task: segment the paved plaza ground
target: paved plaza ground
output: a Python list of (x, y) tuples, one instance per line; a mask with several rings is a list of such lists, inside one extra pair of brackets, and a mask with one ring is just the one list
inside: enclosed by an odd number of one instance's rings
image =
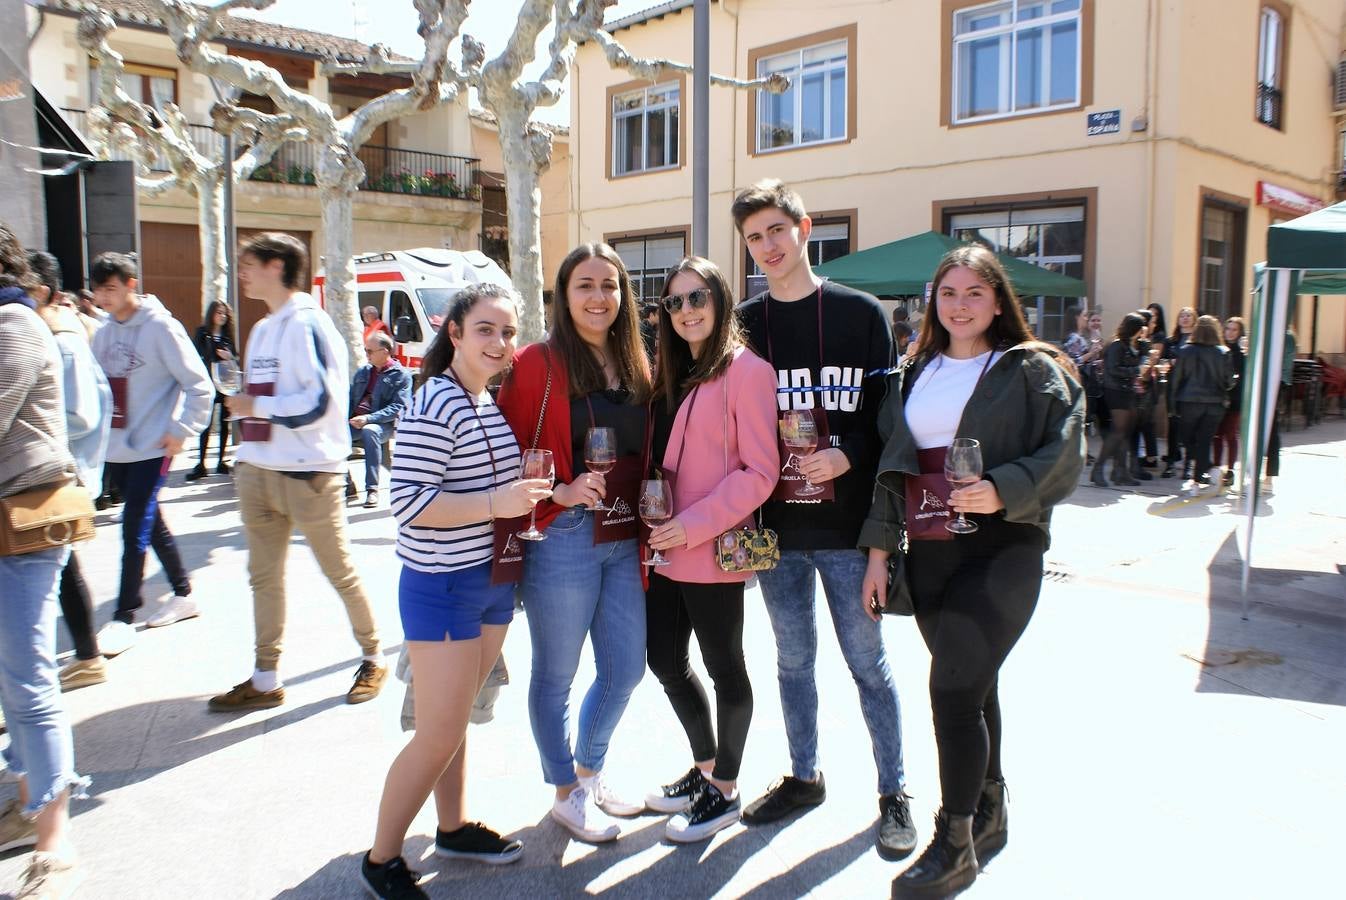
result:
[[(1346, 809), (1346, 423), (1334, 416), (1323, 425), (1287, 433), (1282, 478), (1257, 521), (1250, 619), (1240, 618), (1240, 517), (1232, 501), (1176, 498), (1174, 480), (1151, 482), (1135, 493), (1082, 485), (1057, 514), (1042, 601), (1001, 678), (1011, 825), (1009, 846), (965, 896), (991, 898), (1299, 898), (1341, 896), (1342, 809)], [(206, 613), (200, 619), (140, 634), (136, 646), (110, 663), (110, 682), (65, 695), (74, 724), (78, 768), (94, 779), (89, 799), (73, 804), (73, 833), (89, 878), (78, 896), (92, 899), (361, 897), (355, 879), (388, 765), (402, 743), (400, 683), (361, 707), (342, 702), (359, 657), (338, 600), (297, 537), (290, 558), (285, 707), (242, 715), (210, 715), (204, 700), (250, 674), (252, 633), (245, 544), (231, 482), (224, 476), (184, 485), (190, 454), (179, 460), (163, 500)], [(526, 714), (529, 649), (526, 625), (518, 620), (505, 648), (515, 681), (500, 696), (496, 722), (470, 729), (470, 814), (526, 842), (523, 860), (501, 870), (444, 862), (428, 855), (435, 821), (428, 805), (414, 824), (405, 850), (432, 897), (789, 898), (880, 898), (905, 864), (883, 862), (872, 849), (877, 814), (874, 766), (854, 689), (825, 616), (820, 621), (821, 758), (829, 795), (822, 807), (777, 827), (732, 827), (705, 844), (679, 847), (662, 841), (662, 816), (637, 817), (616, 844), (595, 848), (571, 841), (552, 823)], [(615, 737), (607, 769), (616, 786), (633, 796), (680, 775), (690, 763), (685, 739), (654, 677), (646, 675)], [(928, 657), (910, 620), (887, 620), (883, 629), (902, 701), (909, 789), (924, 845), (939, 795), (926, 683)], [(749, 800), (787, 769), (771, 632), (758, 592), (751, 591), (744, 639), (757, 704), (740, 785)], [(393, 661), (399, 650), (393, 520), (385, 508), (349, 510), (351, 536)], [(119, 530), (104, 513), (96, 540), (79, 550), (103, 622), (111, 615), (119, 562)], [(0, 856), (0, 891), (15, 890), (27, 855)], [(156, 563), (150, 562), (147, 599), (167, 590)]]

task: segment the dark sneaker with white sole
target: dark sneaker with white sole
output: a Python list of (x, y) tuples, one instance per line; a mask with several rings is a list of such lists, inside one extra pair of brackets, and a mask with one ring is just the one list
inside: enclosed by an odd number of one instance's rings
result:
[(361, 884), (369, 895), (382, 900), (429, 900), (429, 895), (417, 885), (421, 875), (409, 869), (402, 857), (396, 857), (380, 865), (372, 864), (366, 852), (361, 861)]
[(507, 840), (497, 832), (481, 823), (471, 822), (452, 832), (437, 829), (434, 853), (443, 857), (477, 861), (490, 865), (502, 865), (516, 862), (522, 854), (523, 844), (517, 839)]
[(884, 796), (879, 799), (880, 818), (876, 842), (876, 850), (882, 858), (892, 861), (903, 859), (913, 853), (917, 844), (917, 835), (911, 815), (908, 796), (903, 791), (897, 794)]
[(694, 766), (680, 779), (670, 784), (664, 785), (656, 792), (649, 793), (646, 797), (646, 805), (650, 810), (661, 813), (679, 813), (688, 809), (695, 793), (706, 781), (700, 769)]
[(707, 839), (719, 831), (740, 820), (741, 804), (738, 795), (729, 800), (712, 784), (705, 782), (693, 797), (690, 807), (684, 812), (674, 816), (665, 825), (665, 835), (668, 840), (678, 843), (690, 843)]
[(797, 811), (817, 806), (825, 800), (826, 790), (823, 776), (820, 771), (816, 781), (806, 781), (790, 776), (785, 776), (774, 784), (767, 793), (747, 806), (742, 815), (743, 822), (755, 825), (775, 822)]

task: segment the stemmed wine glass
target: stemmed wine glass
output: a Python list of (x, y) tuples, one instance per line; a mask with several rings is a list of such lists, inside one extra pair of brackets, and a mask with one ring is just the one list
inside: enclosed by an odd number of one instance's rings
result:
[(783, 442), (797, 468), (804, 476), (804, 485), (796, 489), (794, 493), (798, 496), (809, 496), (822, 493), (824, 489), (811, 483), (808, 477), (798, 466), (799, 459), (814, 452), (818, 442), (818, 430), (812, 411), (807, 409), (793, 410), (785, 411), (780, 424)]
[[(520, 479), (543, 479), (554, 484), (555, 473), (553, 454), (550, 450), (536, 449), (523, 450), (520, 472)], [(535, 541), (545, 540), (546, 535), (536, 528), (536, 505), (530, 512), (530, 521), (528, 529), (517, 534), (523, 540)]]
[[(668, 482), (660, 479), (642, 481), (638, 507), (639, 516), (649, 528), (654, 529), (671, 519), (672, 500)], [(669, 561), (661, 555), (659, 551), (655, 550), (653, 556), (643, 563), (647, 566), (657, 567), (669, 565)]]
[[(983, 466), (979, 441), (966, 438), (955, 438), (947, 450), (945, 458), (945, 479), (954, 490), (977, 483), (981, 478)], [(945, 526), (948, 531), (958, 534), (969, 534), (977, 531), (979, 526), (974, 522), (967, 520), (965, 514), (960, 511), (958, 518), (946, 522)]]
[[(616, 467), (617, 451), (616, 432), (612, 427), (590, 427), (587, 433), (585, 447), (585, 464), (589, 471), (602, 475), (610, 473)], [(591, 508), (596, 512), (611, 511), (612, 507), (604, 505), (602, 498)]]
[[(241, 369), (234, 358), (215, 360), (211, 365), (211, 372), (212, 380), (219, 393), (228, 396), (234, 396), (240, 392), (243, 382)], [(230, 415), (229, 418), (236, 421), (238, 417)]]

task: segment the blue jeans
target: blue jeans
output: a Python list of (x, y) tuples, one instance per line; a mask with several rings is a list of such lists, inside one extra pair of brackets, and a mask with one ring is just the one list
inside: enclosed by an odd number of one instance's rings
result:
[(365, 471), (365, 491), (378, 491), (380, 479), (380, 469), (383, 459), (383, 452), (393, 433), (393, 427), (376, 424), (367, 424), (357, 432), (355, 428), (351, 428), (352, 436), (359, 441), (364, 453)]
[(152, 546), (176, 595), (185, 596), (191, 593), (191, 585), (173, 536), (164, 521), (158, 503), (158, 494), (165, 482), (171, 459), (157, 457), (130, 463), (107, 463), (105, 469), (124, 500), (122, 527), (123, 546), (122, 569), (115, 619), (128, 624), (134, 623), (136, 612), (144, 604), (141, 594), (146, 550)]
[(822, 577), (825, 596), (842, 653), (858, 689), (862, 714), (869, 730), (881, 796), (898, 793), (904, 786), (899, 700), (886, 657), (879, 623), (870, 620), (858, 600), (868, 557), (858, 550), (783, 551), (777, 568), (758, 575), (774, 634), (778, 657), (778, 682), (794, 777), (807, 780), (816, 778), (818, 770), (818, 697), (815, 676), (817, 633), (815, 610), (815, 572)]
[(39, 552), (0, 558), (0, 580), (5, 586), (0, 608), (0, 702), (11, 739), (3, 752), (4, 762), (13, 773), (27, 776), (30, 800), (22, 812), (34, 816), (69, 787), (79, 796), (88, 782), (75, 773), (72, 731), (61, 702), (56, 655), (57, 580), (71, 552), (67, 546)]
[[(528, 711), (546, 782), (560, 787), (576, 781), (576, 764), (595, 771), (602, 770), (612, 734), (645, 670), (646, 609), (636, 540), (630, 540), (594, 545), (592, 513), (572, 508), (560, 514), (545, 531), (546, 540), (528, 544), (521, 592), (532, 644), (532, 666)], [(579, 711), (577, 739), (572, 753), (569, 720), (570, 695), (586, 634), (592, 640), (597, 678), (586, 692)]]

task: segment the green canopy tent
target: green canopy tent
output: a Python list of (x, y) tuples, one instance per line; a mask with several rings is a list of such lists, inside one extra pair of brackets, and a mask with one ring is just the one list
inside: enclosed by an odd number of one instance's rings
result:
[[(815, 268), (816, 274), (856, 289), (883, 295), (923, 295), (942, 257), (951, 250), (966, 243), (932, 230), (841, 257)], [(1083, 297), (1088, 293), (1087, 285), (1081, 280), (1054, 272), (1004, 254), (997, 254), (1018, 295), (1022, 297), (1050, 296)]]
[(1240, 486), (1247, 499), (1242, 578), (1245, 619), (1247, 615), (1247, 591), (1252, 560), (1251, 551), (1260, 484), (1258, 477), (1275, 408), (1284, 358), (1284, 340), (1295, 295), (1346, 293), (1346, 203), (1340, 203), (1268, 228), (1267, 262), (1257, 268), (1258, 287), (1255, 295), (1243, 389), (1243, 417), (1240, 468)]

